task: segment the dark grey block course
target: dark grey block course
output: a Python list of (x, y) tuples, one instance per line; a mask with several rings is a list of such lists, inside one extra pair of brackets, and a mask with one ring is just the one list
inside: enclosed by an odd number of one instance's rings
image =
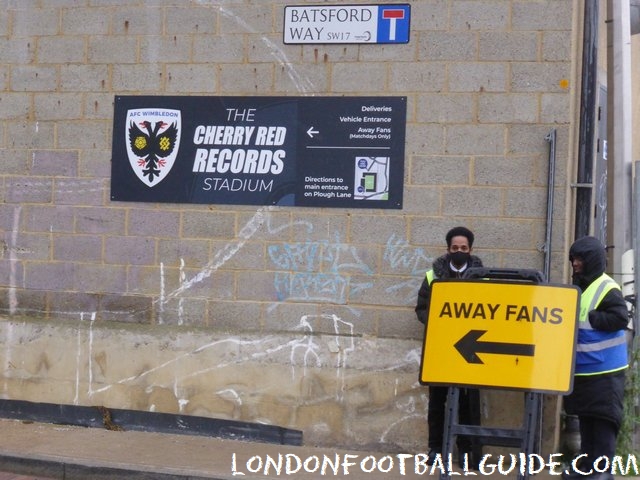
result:
[(153, 299), (148, 297), (143, 297), (112, 294), (114, 295), (106, 295), (101, 298), (100, 307), (100, 316), (101, 320), (112, 321), (118, 321), (132, 323), (150, 323), (154, 315)]

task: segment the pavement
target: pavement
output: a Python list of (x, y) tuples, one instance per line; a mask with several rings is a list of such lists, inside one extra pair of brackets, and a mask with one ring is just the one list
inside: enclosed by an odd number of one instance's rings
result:
[[(420, 466), (420, 458), (409, 452), (400, 458), (398, 453), (365, 452), (307, 446), (294, 446), (233, 440), (198, 435), (132, 431), (116, 431), (99, 428), (53, 424), (11, 419), (0, 419), (0, 480), (108, 479), (155, 480), (199, 480), (203, 479), (238, 480), (271, 479), (276, 478), (309, 479), (389, 480), (425, 477), (439, 478), (439, 471), (432, 472)], [(489, 478), (516, 479), (517, 475), (463, 470), (454, 463), (451, 477), (476, 475), (476, 479)], [(546, 480), (559, 478), (559, 469), (553, 474), (546, 469), (530, 478)]]

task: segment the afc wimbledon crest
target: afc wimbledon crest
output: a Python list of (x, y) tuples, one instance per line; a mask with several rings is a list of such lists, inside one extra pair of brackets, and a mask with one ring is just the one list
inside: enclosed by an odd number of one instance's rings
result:
[(128, 157), (131, 165), (138, 178), (149, 187), (153, 187), (162, 181), (172, 168), (177, 155), (180, 141), (181, 123), (181, 112), (176, 110), (157, 108), (127, 110), (126, 142)]

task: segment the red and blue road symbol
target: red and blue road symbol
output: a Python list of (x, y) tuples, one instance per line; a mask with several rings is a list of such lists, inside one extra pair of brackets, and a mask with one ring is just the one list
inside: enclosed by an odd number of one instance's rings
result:
[(410, 4), (396, 5), (379, 6), (378, 11), (378, 20), (377, 43), (409, 43), (410, 21)]

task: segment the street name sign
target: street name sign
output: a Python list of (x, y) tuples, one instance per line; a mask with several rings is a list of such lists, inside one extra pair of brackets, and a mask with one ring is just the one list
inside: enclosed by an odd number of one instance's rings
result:
[(489, 280), (453, 281), (434, 280), (432, 287), (427, 327), (425, 331), (420, 379), (421, 383), (460, 386), (491, 387), (562, 394), (571, 392), (579, 305), (579, 290), (572, 286), (541, 285), (512, 282), (498, 282)]
[(342, 5), (286, 6), (284, 12), (284, 44), (353, 44), (366, 43), (381, 44), (408, 43), (410, 28), (410, 4), (386, 4), (384, 5)]

